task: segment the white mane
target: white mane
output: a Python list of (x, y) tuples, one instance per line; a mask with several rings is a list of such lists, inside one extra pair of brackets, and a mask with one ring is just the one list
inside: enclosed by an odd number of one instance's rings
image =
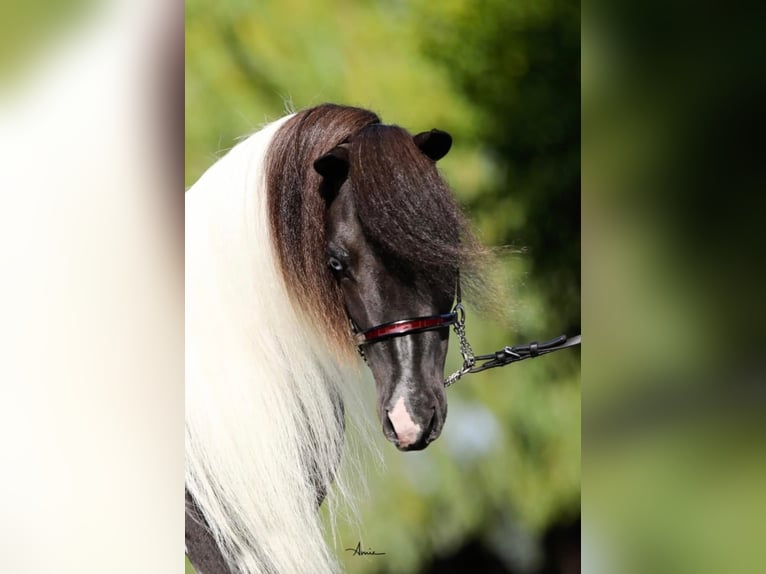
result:
[[(233, 572), (309, 574), (338, 571), (339, 566), (325, 543), (317, 510), (316, 483), (332, 483), (343, 446), (343, 422), (339, 422), (333, 397), (343, 396), (347, 423), (352, 427), (363, 409), (348, 390), (360, 387), (357, 365), (338, 365), (323, 343), (320, 326), (311, 324), (289, 299), (270, 238), (263, 160), (274, 134), (286, 117), (244, 140), (208, 170), (186, 194), (186, 461), (185, 482)], [(334, 478), (334, 497), (347, 495), (345, 480), (340, 476)], [(312, 474), (305, 469), (307, 459), (317, 466)], [(356, 469), (345, 451), (344, 466)]]

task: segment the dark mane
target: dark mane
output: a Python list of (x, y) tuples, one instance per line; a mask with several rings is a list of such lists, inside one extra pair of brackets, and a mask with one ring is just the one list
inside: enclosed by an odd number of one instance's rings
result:
[(348, 335), (348, 321), (345, 315), (341, 295), (326, 267), (325, 242), (325, 203), (318, 191), (322, 179), (313, 167), (313, 161), (334, 147), (347, 140), (366, 126), (381, 121), (373, 112), (357, 108), (326, 104), (299, 112), (288, 120), (276, 133), (270, 145), (266, 159), (266, 180), (272, 240), (290, 295), (316, 325), (322, 325), (330, 340), (334, 342), (340, 354), (353, 352)]
[(355, 192), (354, 200), (365, 235), (384, 259), (391, 272), (416, 284), (421, 280), (453, 290), (456, 269), (469, 271), (481, 258), (479, 248), (449, 190), (439, 175), (434, 163), (418, 149), (409, 133), (399, 127), (380, 125), (378, 115), (366, 110), (330, 104), (324, 104), (298, 113), (287, 121), (275, 134), (266, 157), (266, 179), (272, 241), (291, 297), (316, 325), (320, 325), (342, 355), (353, 350), (341, 294), (326, 265), (325, 203), (319, 192), (321, 178), (312, 166), (314, 161), (340, 143), (350, 142), (350, 179)]
[(371, 242), (392, 273), (408, 280), (416, 286), (422, 284), (454, 291), (457, 268), (466, 271), (474, 264), (477, 244), (460, 209), (433, 162), (415, 145), (412, 135), (398, 126), (372, 125), (362, 129), (350, 142), (350, 176), (355, 194), (355, 205), (367, 240)]

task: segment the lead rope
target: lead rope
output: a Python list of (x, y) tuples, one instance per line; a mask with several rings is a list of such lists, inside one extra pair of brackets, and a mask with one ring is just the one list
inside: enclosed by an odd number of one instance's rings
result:
[[(535, 341), (526, 345), (508, 346), (494, 353), (475, 356), (465, 334), (465, 310), (462, 305), (460, 281), (458, 276), (456, 291), (456, 304), (453, 310), (457, 315), (457, 320), (454, 324), (453, 328), (458, 338), (463, 363), (461, 367), (445, 379), (444, 386), (449, 387), (467, 374), (474, 374), (488, 369), (505, 366), (515, 362), (571, 347), (581, 345), (581, 336), (569, 337), (563, 335), (541, 343)], [(482, 364), (476, 363), (483, 360)]]

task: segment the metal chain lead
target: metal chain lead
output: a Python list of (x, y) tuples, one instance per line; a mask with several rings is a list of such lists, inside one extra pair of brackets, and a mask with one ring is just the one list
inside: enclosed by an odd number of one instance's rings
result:
[(476, 360), (469, 342), (468, 341), (465, 332), (465, 310), (459, 301), (455, 306), (454, 310), (458, 315), (457, 320), (453, 326), (454, 330), (458, 337), (459, 341), (460, 351), (463, 359), (463, 363), (462, 367), (449, 376), (444, 382), (445, 387), (450, 386), (470, 371), (474, 367)]

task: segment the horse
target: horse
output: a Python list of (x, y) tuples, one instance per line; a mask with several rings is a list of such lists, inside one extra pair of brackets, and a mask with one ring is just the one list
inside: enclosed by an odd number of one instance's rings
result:
[[(317, 510), (331, 490), (340, 498), (347, 496), (348, 483), (338, 471), (347, 426), (364, 427), (365, 414), (358, 395), (360, 354), (371, 370), (375, 383), (377, 413), (384, 437), (402, 451), (422, 450), (440, 436), (448, 410), (443, 376), (458, 275), (465, 281), (485, 253), (435, 165), (451, 148), (452, 140), (448, 133), (436, 129), (414, 135), (399, 126), (383, 124), (375, 112), (348, 106), (324, 104), (282, 117), (236, 145), (186, 192), (186, 421), (185, 428), (186, 552), (200, 574), (337, 572), (340, 566), (325, 543)], [(353, 454), (345, 452), (344, 463), (354, 469)]]

